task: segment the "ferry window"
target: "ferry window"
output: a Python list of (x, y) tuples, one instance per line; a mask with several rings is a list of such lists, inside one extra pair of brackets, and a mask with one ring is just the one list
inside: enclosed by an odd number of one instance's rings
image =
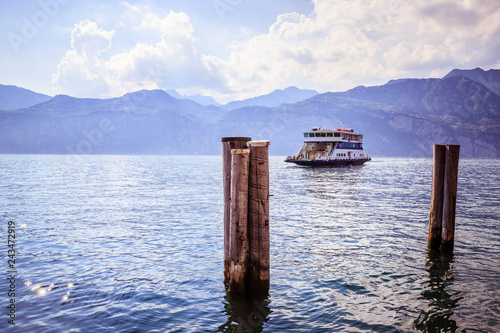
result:
[(306, 137), (308, 137), (308, 133), (304, 133), (304, 137), (308, 138)]
[(321, 137), (326, 137), (326, 133), (319, 133)]
[(334, 133), (335, 138), (336, 137), (340, 137), (340, 133)]
[(327, 137), (333, 137), (333, 133), (327, 133)]

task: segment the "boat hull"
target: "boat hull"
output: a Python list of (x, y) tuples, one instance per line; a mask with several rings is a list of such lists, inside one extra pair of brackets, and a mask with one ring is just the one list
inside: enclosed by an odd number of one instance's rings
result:
[(344, 160), (327, 160), (329, 161), (321, 160), (304, 160), (286, 159), (285, 162), (290, 163), (294, 163), (301, 166), (318, 167), (339, 167), (358, 166), (362, 165), (366, 162), (371, 160), (371, 158), (367, 159)]

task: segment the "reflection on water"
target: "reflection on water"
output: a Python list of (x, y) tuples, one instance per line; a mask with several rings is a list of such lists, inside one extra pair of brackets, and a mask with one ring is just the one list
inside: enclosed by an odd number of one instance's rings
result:
[(262, 332), (265, 324), (269, 319), (269, 315), (271, 314), (269, 296), (268, 292), (245, 294), (236, 294), (227, 292), (225, 296), (224, 308), (223, 313), (227, 314), (227, 322), (220, 326), (217, 332), (223, 332), (228, 333), (232, 332), (253, 333), (257, 333)]
[[(17, 328), (24, 332), (229, 332), (454, 332), (500, 332), (500, 160), (461, 160), (458, 185), (455, 245), (453, 257), (427, 251), (427, 239), (432, 171), (432, 159), (375, 159), (360, 168), (326, 169), (298, 168), (285, 163), (281, 157), (270, 157), (270, 210), (271, 262), (269, 294), (247, 298), (227, 295), (223, 282), (223, 231), (222, 174), (220, 156), (82, 156), (77, 164), (63, 163), (65, 156), (35, 155), (0, 155), (0, 221), (14, 220), (21, 226), (16, 234), (19, 247), (16, 259), (18, 274)], [(6, 321), (0, 321), (0, 332), (6, 331)], [(4, 291), (7, 280), (2, 279), (0, 289)], [(446, 278), (454, 269), (455, 278)], [(5, 226), (2, 222), (0, 229), (5, 235)]]
[(429, 306), (427, 310), (421, 310), (419, 317), (415, 321), (415, 328), (424, 332), (455, 332), (458, 327), (456, 321), (451, 318), (454, 313), (452, 309), (459, 308), (459, 300), (463, 299), (462, 292), (454, 289), (453, 281), (456, 273), (453, 268), (453, 254), (448, 254), (443, 252), (430, 249), (428, 253), (426, 265), (428, 268), (429, 278), (425, 284), (426, 288), (421, 293), (423, 299), (427, 300)]

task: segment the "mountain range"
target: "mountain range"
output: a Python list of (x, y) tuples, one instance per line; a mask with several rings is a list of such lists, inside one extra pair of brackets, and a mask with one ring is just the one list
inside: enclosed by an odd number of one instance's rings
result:
[(46, 95), (33, 92), (33, 91), (15, 86), (9, 85), (0, 85), (0, 110), (5, 110), (18, 109), (32, 106), (39, 103), (49, 100), (51, 96)]
[[(0, 111), (0, 153), (155, 154), (221, 154), (220, 138), (227, 136), (249, 136), (255, 139), (271, 139), (270, 153), (277, 155), (294, 155), (302, 144), (302, 132), (316, 126), (323, 126), (325, 119), (329, 128), (340, 128), (343, 124), (365, 134), (365, 149), (371, 156), (432, 156), (432, 143), (461, 144), (461, 157), (500, 157), (500, 121), (499, 70), (476, 70), (454, 70), (442, 78), (414, 79), (410, 78), (392, 80), (383, 85), (368, 87), (361, 86), (342, 92), (317, 93), (292, 87), (257, 98), (220, 105), (204, 105), (183, 97), (177, 98), (163, 90), (141, 91), (110, 99), (83, 99), (60, 95), (51, 98), (46, 95), (41, 103)], [(0, 105), (14, 105), (11, 99), (4, 104), (3, 86), (0, 86)]]
[(226, 104), (221, 107), (227, 110), (231, 110), (243, 107), (252, 106), (258, 106), (275, 107), (279, 106), (283, 104), (290, 104), (298, 102), (314, 96), (318, 94), (316, 90), (301, 89), (292, 86), (282, 90), (278, 89), (269, 94), (247, 99), (238, 101), (233, 101)]
[(214, 100), (212, 97), (208, 96), (204, 96), (199, 94), (193, 95), (181, 95), (180, 93), (173, 89), (167, 89), (166, 92), (171, 96), (178, 99), (188, 99), (202, 105), (211, 105), (220, 106), (221, 104)]

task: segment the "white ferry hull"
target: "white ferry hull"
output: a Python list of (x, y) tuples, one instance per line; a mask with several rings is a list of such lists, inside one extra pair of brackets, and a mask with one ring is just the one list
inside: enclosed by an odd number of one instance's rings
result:
[(318, 167), (340, 167), (357, 166), (361, 166), (366, 162), (371, 160), (371, 158), (364, 159), (346, 160), (303, 160), (305, 159), (299, 160), (288, 158), (284, 162), (290, 163), (294, 163), (301, 166)]

